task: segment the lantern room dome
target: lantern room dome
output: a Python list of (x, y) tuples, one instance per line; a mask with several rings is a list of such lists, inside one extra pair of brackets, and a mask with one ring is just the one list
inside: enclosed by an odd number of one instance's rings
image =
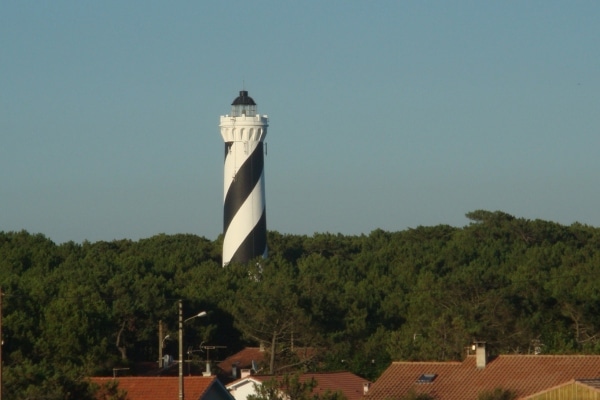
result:
[(248, 91), (243, 90), (239, 92), (239, 96), (235, 99), (231, 105), (233, 106), (240, 105), (256, 105), (256, 104), (253, 99), (249, 96), (248, 95)]
[(252, 98), (248, 95), (248, 91), (243, 90), (239, 92), (239, 96), (233, 101), (232, 106), (232, 117), (239, 117), (243, 116), (248, 117), (252, 117), (256, 116), (256, 104)]

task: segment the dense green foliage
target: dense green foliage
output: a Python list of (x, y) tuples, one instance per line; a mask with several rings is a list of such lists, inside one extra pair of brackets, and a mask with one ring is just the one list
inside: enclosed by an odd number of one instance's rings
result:
[[(475, 211), (467, 215), (473, 222), (462, 228), (447, 226), (420, 227), (399, 232), (376, 230), (369, 235), (351, 236), (318, 233), (311, 236), (269, 234), (270, 258), (243, 265), (220, 266), (221, 240), (212, 241), (192, 235), (160, 235), (138, 241), (122, 240), (110, 242), (55, 244), (43, 235), (24, 232), (0, 232), (0, 286), (3, 291), (3, 335), (4, 393), (7, 398), (69, 399), (69, 393), (80, 393), (81, 376), (111, 374), (114, 367), (132, 367), (137, 362), (158, 360), (158, 323), (162, 320), (167, 334), (176, 339), (177, 299), (183, 299), (185, 315), (209, 309), (209, 317), (187, 324), (185, 343), (198, 347), (201, 342), (228, 347), (219, 354), (220, 359), (248, 344), (263, 342), (271, 355), (264, 370), (274, 373), (292, 369), (348, 370), (374, 380), (392, 360), (438, 360), (461, 359), (472, 340), (485, 340), (496, 353), (600, 353), (600, 229), (580, 224), (566, 226), (546, 221), (517, 218), (501, 212)], [(301, 362), (290, 346), (319, 348), (312, 363)], [(177, 341), (166, 341), (166, 352), (175, 353)]]

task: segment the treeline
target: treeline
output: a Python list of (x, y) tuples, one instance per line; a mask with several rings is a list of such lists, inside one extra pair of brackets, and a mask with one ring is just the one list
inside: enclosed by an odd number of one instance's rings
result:
[[(3, 392), (7, 398), (68, 399), (82, 391), (80, 377), (112, 373), (114, 367), (132, 367), (140, 361), (157, 362), (159, 320), (171, 338), (177, 338), (177, 299), (183, 299), (185, 317), (206, 309), (208, 317), (186, 323), (185, 344), (199, 350), (200, 343), (228, 347), (217, 354), (220, 359), (248, 345), (264, 344), (268, 354), (263, 373), (293, 369), (348, 370), (374, 380), (392, 360), (440, 360), (461, 359), (472, 340), (483, 340), (498, 353), (600, 353), (600, 228), (579, 224), (567, 226), (547, 221), (516, 218), (503, 212), (479, 211), (466, 214), (472, 223), (461, 228), (442, 225), (391, 232), (376, 230), (367, 235), (347, 236), (337, 234), (291, 235), (269, 232), (269, 259), (221, 268), (221, 237), (215, 241), (192, 235), (160, 235), (137, 241), (55, 244), (43, 235), (20, 232), (0, 232), (0, 286), (3, 292), (2, 331)], [(165, 352), (176, 355), (177, 341), (166, 341)], [(314, 349), (301, 356), (298, 348)], [(206, 357), (196, 351), (194, 357)]]

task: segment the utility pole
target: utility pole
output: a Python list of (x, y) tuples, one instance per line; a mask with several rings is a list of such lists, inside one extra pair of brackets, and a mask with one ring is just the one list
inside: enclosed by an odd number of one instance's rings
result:
[(1, 286), (0, 289), (0, 400), (2, 399), (2, 383), (3, 385), (2, 376), (2, 348), (3, 344), (2, 333), (2, 320), (3, 316), (2, 311), (2, 300), (3, 294)]
[(184, 323), (192, 319), (199, 317), (203, 317), (207, 315), (207, 311), (202, 311), (199, 313), (188, 318), (184, 322), (183, 315), (183, 309), (182, 302), (181, 298), (178, 302), (178, 312), (179, 354), (179, 400), (184, 400), (184, 387), (183, 366), (184, 362), (183, 353), (183, 327)]
[(178, 302), (178, 324), (179, 346), (179, 400), (184, 400), (184, 395), (183, 372), (183, 315), (182, 302), (181, 298)]
[(162, 369), (163, 367), (163, 329), (162, 320), (159, 320), (159, 328), (158, 339), (159, 343), (158, 360), (158, 367)]

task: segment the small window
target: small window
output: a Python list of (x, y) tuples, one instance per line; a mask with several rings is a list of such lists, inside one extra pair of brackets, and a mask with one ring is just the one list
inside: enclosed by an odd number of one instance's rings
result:
[(422, 374), (417, 381), (417, 383), (432, 383), (435, 379), (437, 376), (437, 374)]

